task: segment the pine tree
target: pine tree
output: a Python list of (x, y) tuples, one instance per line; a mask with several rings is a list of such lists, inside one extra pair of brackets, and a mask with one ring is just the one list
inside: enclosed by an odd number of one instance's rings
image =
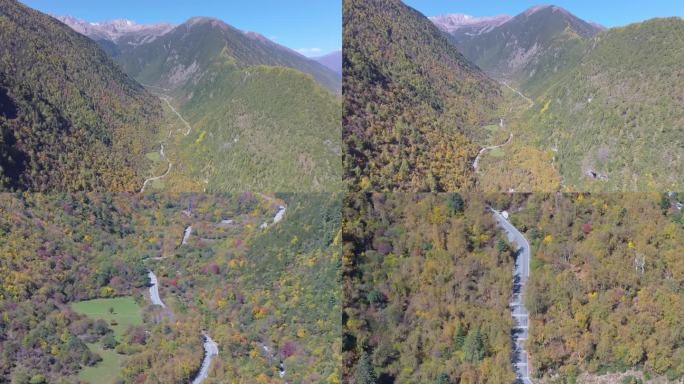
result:
[(461, 324), (460, 323), (454, 337), (454, 343), (457, 351), (458, 350), (462, 350), (462, 349), (464, 345), (466, 334), (465, 330)]
[(484, 345), (479, 327), (474, 328), (476, 329), (471, 329), (468, 333), (465, 339), (463, 350), (465, 355), (465, 360), (471, 362), (476, 362), (481, 360), (484, 356)]
[(367, 352), (364, 350), (357, 364), (356, 369), (356, 373), (355, 378), (357, 384), (375, 384), (377, 377), (374, 369), (371, 363), (370, 358)]

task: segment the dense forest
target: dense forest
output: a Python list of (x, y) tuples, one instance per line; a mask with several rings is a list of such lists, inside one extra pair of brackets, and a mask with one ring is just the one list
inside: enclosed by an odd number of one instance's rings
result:
[(684, 123), (683, 95), (684, 69), (680, 64), (684, 59), (684, 22), (681, 18), (652, 19), (641, 23), (609, 29), (584, 42), (581, 48), (585, 53), (577, 64), (558, 71), (546, 79), (543, 88), (538, 86), (533, 95), (538, 104), (523, 116), (521, 126), (539, 149), (556, 148), (555, 160), (566, 185), (576, 191), (599, 191), (604, 192), (681, 190), (684, 185), (683, 175), (681, 128)]
[(349, 195), (345, 198), (343, 225), (343, 358), (345, 382), (352, 384), (408, 382), (433, 383), (512, 383), (509, 302), (512, 292), (513, 244), (506, 243), (486, 207), (509, 210), (512, 223), (524, 233), (532, 247), (531, 276), (525, 288), (525, 301), (530, 314), (530, 337), (527, 342), (533, 378), (543, 383), (565, 384), (592, 381), (609, 372), (626, 381), (653, 378), (673, 382), (684, 377), (684, 274), (680, 256), (684, 248), (684, 219), (678, 194), (530, 194), (461, 195), (457, 194), (392, 194)]
[(463, 197), (458, 194), (393, 194), (351, 195), (346, 197), (343, 224), (344, 247), (343, 256), (343, 359), (346, 383), (353, 384), (388, 383), (496, 383), (512, 382), (515, 378), (510, 360), (511, 346), (510, 333), (512, 321), (508, 314), (508, 304), (511, 293), (513, 259), (510, 248), (499, 234), (493, 218), (486, 210), (484, 199), (475, 195)]
[(508, 202), (514, 209), (511, 220), (519, 229), (524, 230), (533, 250), (532, 269), (525, 300), (530, 313), (530, 337), (528, 344), (532, 365), (538, 376), (551, 377), (559, 373), (556, 383), (574, 383), (580, 373), (598, 374), (635, 368), (645, 372), (647, 376), (663, 376), (672, 381), (684, 378), (684, 265), (681, 259), (684, 248), (684, 225), (681, 208), (677, 208), (675, 196), (655, 194), (564, 194), (558, 195), (534, 194), (527, 197), (524, 202)]
[(343, 120), (344, 161), (344, 176), (353, 190), (370, 191), (396, 190), (417, 191), (449, 191), (474, 184), (471, 162), (479, 150), (472, 140), (481, 136), (480, 127), (498, 119), (495, 113), (501, 98), (501, 91), (496, 83), (467, 61), (438, 29), (424, 16), (396, 0), (344, 0), (343, 5), (343, 84), (344, 106)]
[(149, 163), (144, 156), (158, 130), (161, 111), (159, 101), (122, 72), (96, 44), (51, 17), (26, 7), (14, 0), (0, 0), (0, 190), (66, 191), (85, 190), (112, 191), (132, 191), (138, 189)]
[[(0, 197), (0, 266), (0, 383), (81, 383), (80, 370), (100, 367), (102, 358), (91, 346), (114, 348), (121, 364), (114, 369), (114, 377), (101, 377), (104, 382), (143, 383), (185, 383), (198, 371), (202, 358), (202, 331), (209, 332), (219, 345), (220, 353), (211, 364), (209, 383), (227, 377), (246, 383), (291, 381), (305, 383), (340, 380), (339, 343), (339, 255), (340, 201), (336, 196), (323, 194), (271, 196), (246, 193), (235, 195), (79, 194), (75, 195), (5, 194)], [(117, 334), (115, 323), (90, 318), (75, 311), (71, 304), (91, 298), (130, 297), (142, 308), (144, 323)], [(160, 294), (168, 307), (151, 306), (147, 296), (148, 268), (159, 276)], [(288, 206), (283, 220), (275, 225), (272, 219), (282, 203)], [(184, 245), (181, 240), (187, 227), (193, 228)], [(286, 369), (283, 378), (278, 375), (281, 364)]]

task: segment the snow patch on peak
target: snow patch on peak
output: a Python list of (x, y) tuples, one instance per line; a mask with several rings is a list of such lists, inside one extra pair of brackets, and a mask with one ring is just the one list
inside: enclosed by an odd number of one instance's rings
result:
[(510, 20), (512, 16), (504, 14), (493, 16), (478, 17), (470, 15), (458, 13), (452, 13), (454, 14), (449, 14), (434, 16), (429, 18), (438, 28), (449, 33), (453, 33), (459, 30), (468, 28), (467, 34), (472, 36), (487, 32), (501, 25)]
[(115, 42), (125, 36), (140, 34), (146, 34), (158, 36), (167, 32), (175, 26), (168, 23), (146, 24), (139, 24), (131, 20), (125, 19), (116, 19), (108, 21), (94, 22), (90, 22), (70, 16), (53, 16), (70, 27), (77, 32), (95, 39), (106, 39)]

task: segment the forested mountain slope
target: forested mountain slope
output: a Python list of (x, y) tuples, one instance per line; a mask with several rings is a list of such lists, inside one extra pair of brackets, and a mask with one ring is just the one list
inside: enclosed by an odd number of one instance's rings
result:
[(533, 250), (530, 278), (527, 284), (526, 301), (531, 320), (528, 347), (534, 375), (543, 378), (546, 383), (594, 382), (593, 376), (611, 372), (622, 372), (631, 368), (663, 381), (653, 382), (680, 382), (684, 373), (684, 272), (681, 256), (684, 245), (684, 224), (682, 212), (671, 198), (660, 194), (531, 194), (524, 203), (513, 203), (512, 222), (525, 231)]
[[(500, 154), (501, 159), (489, 160), (489, 166), (498, 169), (503, 176), (527, 166), (521, 163), (529, 161), (519, 154), (539, 151), (553, 160), (541, 167), (554, 168), (560, 173), (562, 188), (583, 191), (647, 191), (680, 190), (684, 185), (684, 145), (679, 138), (684, 122), (684, 70), (680, 64), (684, 59), (684, 21), (680, 18), (654, 19), (639, 23), (603, 30), (598, 26), (581, 20), (560, 7), (541, 6), (532, 8), (497, 27), (480, 34), (474, 34), (457, 30), (451, 36), (460, 50), (492, 76), (508, 81), (535, 103), (507, 118), (516, 136), (513, 143)], [(497, 182), (491, 177), (498, 172), (487, 172), (488, 184), (505, 185), (506, 181)], [(539, 168), (538, 160), (534, 160), (534, 168)]]
[(343, 117), (344, 161), (345, 177), (359, 190), (452, 190), (473, 184), (473, 176), (470, 162), (478, 150), (470, 138), (477, 135), (481, 124), (495, 120), (495, 110), (502, 96), (499, 87), (476, 67), (467, 61), (447, 39), (426, 17), (396, 0), (344, 0), (343, 5), (343, 74), (343, 92), (345, 101)]
[(320, 86), (311, 78), (298, 71), (285, 67), (256, 66), (243, 69), (226, 59), (214, 63), (206, 73), (196, 78), (195, 82), (182, 88), (182, 92), (190, 95), (178, 110), (192, 126), (189, 136), (177, 135), (173, 146), (168, 147), (169, 156), (178, 159), (179, 165), (165, 183), (173, 190), (239, 191), (246, 190), (307, 192), (318, 191), (338, 191), (342, 189), (340, 120), (342, 107), (340, 98)]
[[(209, 333), (219, 346), (219, 355), (212, 360), (207, 382), (229, 379), (246, 383), (264, 382), (285, 369), (283, 381), (311, 383), (340, 381), (339, 324), (340, 305), (338, 271), (339, 258), (340, 198), (327, 194), (305, 194), (274, 197), (243, 192), (239, 195), (77, 194), (46, 195), (40, 194), (0, 195), (0, 307), (0, 383), (77, 383), (85, 370), (98, 371), (98, 382), (151, 383), (189, 383), (202, 362), (202, 331)], [(119, 324), (94, 320), (74, 311), (74, 303), (97, 298), (128, 298), (143, 314), (141, 324), (116, 331)], [(159, 294), (167, 308), (150, 305), (147, 270), (153, 270), (158, 277)], [(288, 206), (281, 221), (274, 223), (274, 216), (282, 204)]]
[[(254, 190), (307, 192), (337, 191), (342, 188), (341, 166), (340, 101), (340, 76), (320, 64), (254, 33), (240, 31), (217, 19), (196, 17), (162, 35), (132, 45), (124, 39), (115, 58), (124, 70), (161, 97), (167, 98), (170, 107), (174, 107), (192, 128), (184, 126), (174, 113), (170, 113), (172, 125), (161, 134), (160, 140), (165, 142), (166, 159), (174, 164), (168, 176), (153, 184), (153, 188), (175, 191), (235, 191)], [(164, 172), (168, 164), (165, 159), (157, 168)], [(179, 136), (178, 131), (187, 133)]]
[(127, 73), (142, 82), (168, 88), (182, 86), (195, 75), (207, 70), (214, 60), (223, 58), (243, 67), (262, 65), (276, 66), (292, 68), (312, 76), (318, 82), (333, 92), (340, 92), (340, 77), (324, 66), (272, 41), (257, 33), (241, 31), (215, 18), (203, 17), (194, 17), (149, 42), (131, 46), (125, 43), (121, 48), (121, 53), (115, 58)]
[(512, 347), (510, 333), (513, 324), (508, 306), (511, 297), (513, 258), (482, 198), (474, 195), (464, 199), (458, 194), (392, 194), (352, 195), (346, 197), (343, 219), (344, 248), (343, 317), (343, 354), (346, 383), (362, 384), (381, 383), (504, 383), (515, 381), (510, 359)]
[(535, 6), (498, 26), (483, 33), (472, 34), (468, 29), (458, 29), (451, 34), (456, 45), (463, 54), (491, 76), (517, 81), (525, 89), (532, 84), (545, 79), (563, 67), (577, 63), (577, 55), (574, 49), (577, 44), (595, 35), (601, 28), (578, 18), (562, 8), (555, 6)]
[(560, 71), (547, 79), (544, 88), (535, 94), (538, 104), (522, 117), (522, 124), (538, 141), (538, 146), (546, 148), (557, 147), (556, 161), (566, 184), (578, 190), (625, 191), (648, 191), (679, 190), (684, 187), (684, 146), (681, 133), (684, 126), (684, 61), (684, 22), (681, 18), (653, 19), (653, 20), (618, 28), (612, 28), (583, 43), (586, 52), (578, 64)]
[(159, 101), (121, 71), (97, 45), (49, 16), (26, 7), (14, 0), (1, 0), (0, 8), (0, 189), (43, 190), (93, 190), (134, 191), (142, 182), (143, 174), (149, 166), (144, 154), (158, 132), (161, 110)]

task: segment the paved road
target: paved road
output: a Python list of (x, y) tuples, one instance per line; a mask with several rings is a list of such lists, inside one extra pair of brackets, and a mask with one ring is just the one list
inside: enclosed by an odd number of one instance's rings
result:
[(283, 219), (286, 209), (286, 207), (284, 206), (279, 206), (276, 214), (274, 217), (273, 222), (274, 224), (279, 222)]
[(150, 295), (151, 300), (154, 305), (158, 305), (165, 308), (166, 306), (161, 299), (159, 294), (158, 285), (158, 280), (155, 274), (150, 270), (148, 272), (148, 276), (150, 280), (151, 284), (149, 289)]
[(525, 342), (528, 336), (528, 330), (529, 314), (524, 305), (523, 299), (523, 293), (530, 271), (530, 245), (526, 238), (499, 212), (492, 209), (494, 217), (507, 236), (509, 242), (514, 243), (517, 248), (516, 251), (517, 256), (513, 273), (514, 282), (512, 300), (510, 305), (514, 322), (514, 327), (512, 331), (513, 347), (513, 357), (512, 361), (517, 377), (517, 383), (532, 384), (529, 375), (528, 353), (525, 349)]
[[(505, 145), (509, 144), (512, 139), (513, 135), (512, 131), (511, 131), (507, 140), (507, 141), (501, 144), (493, 146), (485, 147), (480, 150), (473, 163), (473, 167), (475, 171), (477, 171), (479, 159), (480, 159), (481, 155), (488, 151), (505, 146)], [(504, 122), (503, 118), (500, 118), (500, 127), (503, 128), (504, 126)]]
[(192, 230), (192, 226), (187, 226), (184, 231), (184, 235), (183, 236), (181, 245), (186, 245), (189, 238), (191, 234)]
[[(185, 120), (182, 116), (170, 103), (170, 96), (163, 94), (158, 95), (158, 97), (165, 102), (168, 106), (177, 116), (183, 123), (186, 126), (187, 130), (184, 134), (185, 136), (189, 135), (192, 129), (191, 125)], [(167, 159), (168, 165), (167, 169), (165, 173), (161, 175), (145, 179), (142, 187), (141, 188), (140, 193), (144, 192), (147, 185), (150, 182), (164, 178), (170, 173), (172, 166), (172, 162)], [(169, 139), (174, 131), (170, 130), (165, 140), (160, 141), (160, 154), (162, 159), (166, 159), (164, 151), (164, 142)], [(169, 91), (169, 90), (164, 88), (158, 87), (151, 85), (141, 84), (147, 87), (157, 88), (162, 90)]]
[(208, 377), (209, 368), (212, 361), (214, 357), (218, 355), (219, 351), (218, 348), (218, 344), (212, 340), (208, 334), (204, 333), (203, 335), (205, 340), (204, 345), (204, 358), (200, 370), (195, 378), (193, 379), (192, 384), (199, 384)]
[(518, 90), (514, 88), (513, 88), (504, 81), (501, 81), (502, 84), (511, 90), (530, 103), (530, 108), (534, 106), (534, 101), (523, 94)]

